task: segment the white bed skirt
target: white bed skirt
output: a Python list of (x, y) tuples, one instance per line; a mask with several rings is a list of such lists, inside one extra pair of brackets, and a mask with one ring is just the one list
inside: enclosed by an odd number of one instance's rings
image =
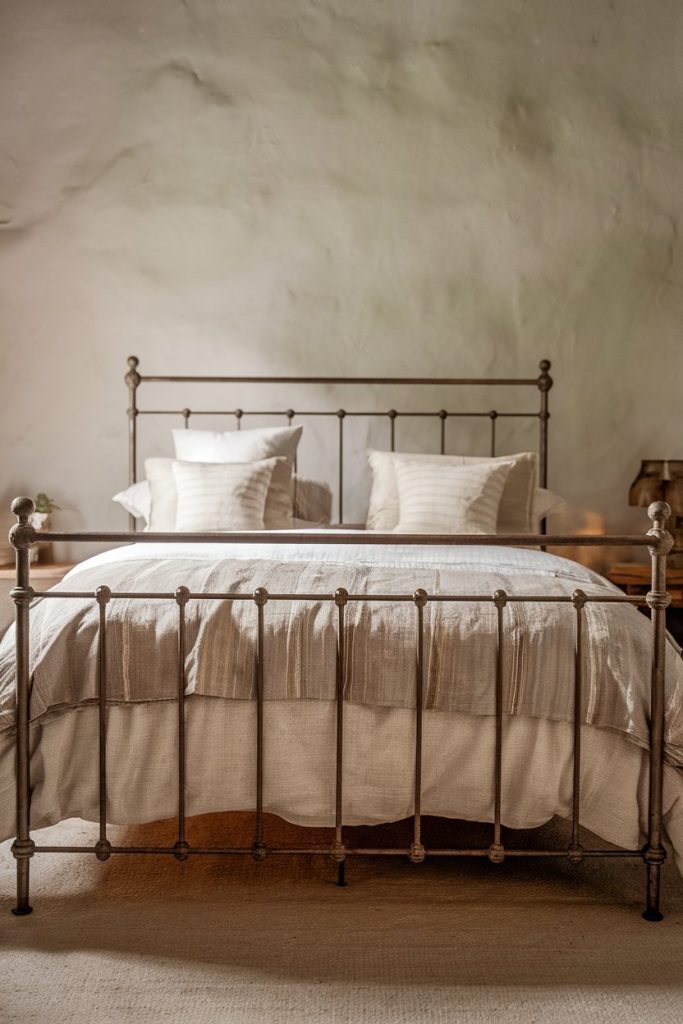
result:
[[(297, 699), (265, 704), (264, 809), (298, 825), (329, 826), (334, 824), (335, 704)], [(177, 711), (175, 703), (110, 706), (107, 721), (108, 819), (113, 824), (137, 824), (174, 816), (177, 808)], [(347, 703), (345, 707), (344, 780), (344, 822), (349, 825), (389, 822), (409, 816), (413, 810), (414, 711), (371, 707)], [(192, 696), (186, 699), (187, 815), (250, 809), (255, 805), (255, 702)], [(427, 710), (423, 719), (423, 765), (422, 814), (490, 822), (493, 808), (494, 719)], [(32, 828), (37, 829), (71, 817), (98, 820), (98, 708), (90, 706), (54, 712), (32, 728)], [(554, 816), (567, 817), (572, 813), (572, 727), (567, 723), (515, 717), (504, 723), (502, 823), (515, 829), (540, 826)], [(646, 839), (648, 772), (648, 753), (616, 733), (583, 726), (581, 823), (605, 840), (623, 847), (638, 848)], [(664, 767), (664, 822), (683, 874), (683, 773)], [(0, 840), (14, 836), (14, 734), (0, 735)]]

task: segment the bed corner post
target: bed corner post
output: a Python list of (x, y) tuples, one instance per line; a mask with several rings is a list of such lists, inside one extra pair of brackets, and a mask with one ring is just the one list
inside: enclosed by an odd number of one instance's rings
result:
[(540, 437), (539, 454), (540, 458), (539, 475), (539, 485), (543, 488), (547, 488), (548, 478), (548, 424), (550, 415), (548, 409), (548, 402), (549, 392), (554, 383), (549, 371), (551, 367), (551, 361), (544, 359), (539, 362), (540, 373), (537, 382), (541, 402), (539, 415), (540, 425)]
[[(128, 481), (129, 487), (137, 481), (137, 445), (136, 426), (138, 413), (136, 392), (141, 381), (141, 377), (137, 369), (140, 360), (135, 356), (129, 356), (127, 361), (129, 369), (124, 378), (129, 391), (128, 424), (128, 438), (129, 442), (128, 451), (128, 460), (129, 464)], [(136, 529), (135, 517), (129, 514), (129, 529), (134, 533)]]
[(660, 921), (663, 917), (660, 908), (660, 874), (666, 855), (662, 840), (662, 802), (664, 746), (666, 627), (666, 610), (672, 599), (666, 589), (667, 556), (673, 545), (673, 538), (665, 527), (672, 510), (666, 502), (658, 501), (649, 505), (648, 514), (652, 525), (647, 535), (654, 540), (649, 549), (652, 567), (651, 588), (645, 598), (651, 611), (652, 635), (650, 734), (650, 761), (648, 815), (648, 839), (643, 851), (647, 872), (646, 908), (642, 916), (648, 921)]
[(30, 583), (30, 549), (35, 540), (35, 532), (30, 523), (30, 517), (34, 509), (34, 502), (28, 497), (18, 497), (11, 503), (11, 509), (18, 521), (10, 530), (9, 539), (15, 550), (16, 566), (16, 583), (10, 594), (15, 604), (16, 708), (16, 838), (12, 846), (12, 852), (16, 861), (17, 877), (17, 904), (12, 910), (13, 915), (22, 916), (32, 913), (32, 908), (29, 904), (29, 865), (36, 846), (30, 836), (30, 733), (29, 700), (30, 688), (29, 611), (33, 593)]

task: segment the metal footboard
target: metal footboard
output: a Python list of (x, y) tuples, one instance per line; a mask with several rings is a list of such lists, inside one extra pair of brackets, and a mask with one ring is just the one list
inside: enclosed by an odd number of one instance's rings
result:
[[(117, 592), (104, 585), (94, 591), (35, 591), (31, 588), (29, 553), (38, 536), (28, 522), (34, 506), (29, 498), (16, 498), (11, 507), (18, 520), (10, 535), (16, 554), (16, 585), (11, 593), (16, 606), (16, 781), (17, 836), (12, 848), (17, 868), (17, 902), (13, 914), (29, 914), (29, 865), (34, 855), (45, 853), (91, 853), (104, 862), (113, 854), (167, 854), (183, 861), (195, 855), (250, 855), (260, 862), (268, 856), (301, 854), (329, 856), (337, 866), (339, 885), (345, 884), (345, 863), (350, 856), (404, 856), (417, 865), (429, 857), (483, 857), (500, 864), (506, 857), (552, 857), (578, 864), (588, 858), (626, 857), (643, 859), (647, 875), (645, 919), (660, 921), (660, 874), (666, 856), (662, 841), (662, 799), (664, 743), (666, 608), (671, 600), (666, 590), (666, 561), (673, 541), (665, 526), (671, 510), (663, 501), (649, 507), (651, 527), (645, 536), (506, 536), (400, 535), (401, 545), (620, 546), (648, 547), (652, 566), (652, 586), (645, 600), (651, 611), (652, 623), (648, 838), (643, 849), (585, 848), (580, 841), (582, 686), (585, 606), (590, 603), (642, 603), (642, 599), (613, 594), (589, 595), (579, 589), (570, 596), (520, 595), (498, 590), (493, 594), (429, 594), (421, 588), (410, 594), (354, 594), (341, 587), (333, 593), (278, 594), (261, 587), (250, 593), (194, 593), (182, 585), (174, 592)], [(495, 663), (495, 755), (492, 770), (494, 799), (491, 844), (473, 848), (425, 847), (421, 824), (425, 658), (425, 608), (432, 602), (489, 603), (495, 607), (497, 647)], [(336, 607), (336, 646), (335, 819), (332, 845), (282, 849), (269, 847), (264, 822), (264, 757), (268, 751), (264, 721), (264, 627), (269, 603), (290, 601), (333, 602)], [(107, 833), (107, 608), (115, 600), (173, 600), (177, 606), (177, 839), (172, 846), (114, 846)], [(255, 657), (256, 728), (255, 803), (253, 843), (247, 847), (195, 847), (186, 836), (186, 743), (185, 610), (189, 601), (245, 601), (254, 603), (257, 637)], [(571, 604), (574, 612), (573, 763), (570, 844), (564, 849), (507, 849), (503, 843), (502, 818), (505, 725), (504, 702), (504, 625), (507, 605), (516, 602), (550, 602)], [(343, 815), (344, 757), (344, 709), (347, 678), (347, 609), (350, 602), (408, 602), (415, 608), (415, 720), (413, 818), (411, 844), (405, 847), (353, 847), (346, 844)], [(33, 843), (30, 822), (30, 605), (36, 597), (52, 600), (92, 598), (98, 605), (97, 699), (99, 730), (99, 837), (94, 846), (44, 846)], [(263, 533), (216, 534), (145, 534), (145, 543), (255, 543), (263, 540)], [(396, 544), (396, 534), (350, 533), (307, 535), (307, 543)], [(129, 543), (130, 533), (40, 533), (41, 541)], [(286, 544), (301, 540), (298, 534), (284, 531), (267, 536), (269, 543)]]

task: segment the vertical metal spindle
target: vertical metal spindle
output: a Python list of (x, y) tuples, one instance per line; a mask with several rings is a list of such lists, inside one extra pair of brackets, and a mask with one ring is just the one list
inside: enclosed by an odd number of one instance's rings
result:
[(341, 887), (345, 886), (345, 861), (346, 857), (343, 834), (343, 722), (346, 648), (345, 611), (348, 600), (348, 591), (344, 588), (338, 588), (335, 592), (335, 603), (338, 611), (336, 657), (336, 743), (335, 766), (335, 835), (330, 851), (331, 858), (337, 865), (337, 884)]
[(107, 586), (99, 586), (95, 593), (99, 612), (98, 635), (98, 705), (99, 795), (99, 838), (95, 846), (95, 853), (99, 860), (106, 861), (111, 853), (111, 845), (107, 837), (107, 765), (106, 742), (106, 708), (107, 690), (106, 681), (107, 677), (106, 666), (107, 655), (106, 639), (106, 607), (111, 599), (111, 589)]
[(653, 538), (653, 544), (649, 548), (651, 559), (651, 589), (647, 595), (646, 600), (651, 612), (652, 645), (650, 731), (650, 766), (648, 816), (648, 838), (643, 854), (647, 869), (646, 909), (642, 916), (648, 921), (661, 921), (663, 916), (660, 910), (661, 868), (667, 856), (662, 841), (662, 814), (664, 747), (666, 627), (666, 610), (672, 599), (666, 588), (667, 556), (673, 545), (673, 539), (666, 529), (666, 524), (671, 512), (670, 506), (664, 502), (655, 502), (648, 507), (648, 515), (653, 525), (647, 534)]
[[(539, 414), (540, 428), (539, 453), (539, 486), (545, 489), (548, 485), (548, 436), (549, 416), (548, 405), (549, 391), (553, 384), (553, 380), (549, 373), (551, 365), (550, 361), (544, 359), (538, 364), (541, 372), (536, 382), (540, 392), (540, 410)], [(547, 529), (545, 517), (540, 524), (540, 533), (545, 534)]]
[(339, 489), (338, 496), (338, 506), (339, 524), (343, 523), (343, 494), (344, 478), (343, 474), (344, 458), (344, 437), (343, 426), (346, 413), (345, 409), (340, 409), (337, 413), (339, 426), (338, 443), (338, 485)]
[[(137, 438), (136, 434), (138, 410), (137, 411), (136, 391), (141, 381), (141, 377), (137, 370), (139, 363), (138, 357), (130, 356), (127, 361), (129, 369), (124, 378), (129, 391), (129, 406), (127, 411), (128, 419), (128, 453), (129, 469), (128, 480), (129, 486), (135, 483), (137, 479)], [(129, 513), (129, 531), (136, 532), (136, 518)]]
[(416, 690), (414, 788), (413, 840), (411, 845), (409, 857), (412, 863), (422, 863), (427, 855), (421, 837), (421, 811), (422, 765), (423, 717), (424, 676), (424, 611), (428, 598), (426, 591), (418, 587), (413, 597), (417, 613), (417, 626), (415, 668)]
[(494, 836), (488, 855), (491, 862), (500, 864), (504, 859), (505, 853), (502, 841), (501, 809), (502, 805), (502, 740), (503, 718), (503, 611), (507, 602), (507, 593), (503, 590), (496, 590), (493, 596), (493, 600), (497, 614), (497, 640), (495, 682), (495, 755), (494, 778)]
[(236, 428), (238, 431), (241, 430), (241, 423), (243, 415), (243, 410), (239, 408), (235, 410), (234, 414), (236, 421)]
[[(296, 492), (297, 480), (296, 476), (298, 463), (297, 458), (298, 446), (295, 450), (293, 462), (294, 484), (294, 499), (293, 506), (296, 507)], [(293, 419), (295, 416), (295, 411), (292, 409), (288, 409), (285, 414), (289, 425), (291, 427)]]
[(29, 902), (29, 863), (36, 847), (30, 835), (30, 798), (31, 792), (30, 769), (30, 606), (34, 594), (30, 584), (30, 548), (35, 540), (35, 532), (29, 524), (29, 518), (35, 507), (31, 498), (22, 497), (14, 500), (10, 506), (19, 521), (10, 531), (10, 540), (15, 550), (16, 572), (15, 585), (10, 594), (15, 604), (16, 711), (16, 837), (12, 845), (12, 852), (16, 862), (17, 902), (11, 912), (17, 916), (23, 916), (33, 912)]
[(176, 589), (175, 598), (178, 608), (177, 663), (177, 735), (178, 835), (174, 848), (174, 857), (180, 861), (187, 860), (189, 845), (186, 840), (186, 732), (185, 709), (186, 673), (185, 665), (186, 649), (186, 623), (185, 610), (191, 593), (187, 587), (181, 586)]
[(390, 409), (387, 414), (390, 422), (390, 450), (393, 454), (395, 450), (395, 424), (398, 413), (395, 409)]
[(446, 410), (442, 409), (438, 413), (440, 420), (440, 454), (445, 455), (446, 433), (446, 422), (448, 414)]
[(268, 593), (265, 588), (259, 587), (254, 591), (254, 601), (257, 607), (257, 645), (255, 670), (256, 692), (256, 747), (256, 808), (255, 837), (252, 846), (252, 854), (255, 860), (260, 861), (265, 859), (267, 851), (264, 839), (263, 808), (263, 759), (264, 737), (263, 717), (264, 687), (264, 608), (268, 598)]
[(489, 415), (491, 426), (490, 451), (491, 457), (495, 457), (496, 451), (496, 424), (498, 413), (496, 410), (491, 410)]
[(581, 770), (581, 731), (583, 715), (582, 704), (583, 650), (583, 612), (587, 599), (586, 594), (578, 588), (572, 595), (572, 603), (575, 609), (575, 646), (573, 712), (573, 767), (572, 790), (572, 836), (568, 851), (568, 858), (571, 863), (578, 864), (583, 860), (583, 848), (580, 842), (580, 792)]
[(191, 410), (187, 407), (180, 411), (184, 421), (184, 429), (189, 429), (189, 422), (191, 414)]

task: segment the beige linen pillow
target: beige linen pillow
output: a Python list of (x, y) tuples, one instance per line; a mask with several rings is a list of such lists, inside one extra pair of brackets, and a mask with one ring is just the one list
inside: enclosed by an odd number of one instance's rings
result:
[(145, 460), (145, 474), (150, 490), (150, 505), (149, 520), (146, 529), (153, 532), (171, 532), (175, 530), (177, 497), (177, 489), (172, 467), (174, 460), (170, 458), (153, 457)]
[(216, 464), (173, 462), (172, 470), (177, 489), (177, 504), (175, 528), (177, 532), (249, 531), (263, 529), (266, 498), (276, 459), (269, 459), (246, 463), (220, 463)]
[[(150, 506), (148, 523), (145, 530), (155, 532), (172, 532), (176, 530), (177, 498), (177, 485), (173, 469), (176, 460), (158, 457), (145, 459), (145, 472), (150, 492)], [(264, 525), (259, 528), (271, 529), (291, 528), (293, 523), (291, 512), (292, 466), (285, 458), (272, 459), (274, 465), (267, 494), (264, 515)], [(230, 463), (234, 465), (249, 465), (252, 463)], [(187, 465), (197, 465), (197, 463), (187, 463)]]
[[(175, 460), (168, 458), (147, 458), (145, 462), (145, 474), (149, 482), (151, 501), (147, 530), (163, 532), (175, 530), (176, 504), (176, 483), (172, 468)], [(293, 495), (292, 464), (285, 458), (276, 458), (267, 495), (264, 520), (266, 529), (286, 529), (292, 527)], [(241, 465), (250, 463), (230, 463)]]
[(290, 427), (260, 428), (219, 432), (207, 430), (177, 429), (172, 430), (176, 457), (179, 461), (209, 463), (244, 463), (274, 457), (283, 459), (273, 471), (270, 488), (266, 504), (265, 529), (286, 529), (292, 527), (294, 492), (292, 476), (293, 464), (303, 428), (299, 425)]
[(398, 496), (394, 460), (429, 463), (454, 466), (512, 463), (502, 495), (496, 528), (494, 532), (520, 534), (535, 532), (535, 526), (532, 522), (532, 503), (535, 484), (537, 457), (535, 453), (527, 452), (494, 458), (414, 453), (394, 453), (370, 449), (367, 453), (373, 476), (373, 480), (366, 526), (370, 530), (391, 531), (399, 521)]
[(397, 533), (495, 534), (500, 502), (506, 482), (514, 464), (510, 462), (456, 466), (424, 461), (418, 462), (395, 459), (394, 465), (399, 507), (399, 521), (393, 529)]

